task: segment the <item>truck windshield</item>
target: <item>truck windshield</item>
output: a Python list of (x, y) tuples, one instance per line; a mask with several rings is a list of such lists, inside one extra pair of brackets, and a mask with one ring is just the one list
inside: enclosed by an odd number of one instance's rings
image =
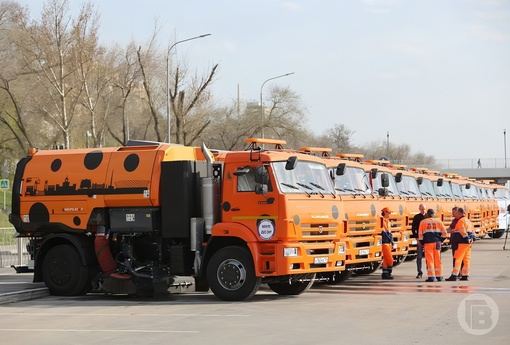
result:
[(421, 193), (420, 193), (417, 181), (415, 177), (406, 175), (403, 175), (402, 178), (401, 182), (396, 184), (401, 195), (408, 197), (421, 197)]
[(419, 187), (423, 197), (430, 197), (435, 198), (437, 197), (435, 193), (434, 188), (432, 181), (426, 178), (424, 178), (422, 183)]
[(454, 198), (459, 199), (463, 198), (462, 197), (462, 193), (461, 188), (459, 184), (455, 182), (451, 182), (450, 184)]
[[(381, 176), (383, 173), (388, 175), (389, 187), (388, 185), (387, 190), (390, 196), (396, 196), (400, 195), (399, 191), (396, 184), (395, 180), (392, 176), (391, 172), (378, 170), (377, 174), (377, 178), (373, 179), (374, 186), (374, 190), (377, 191), (381, 188), (383, 187), (381, 183)], [(370, 175), (370, 172), (366, 173)]]
[(344, 174), (339, 176), (335, 176), (335, 188), (338, 194), (358, 194), (367, 195), (372, 194), (369, 182), (364, 170), (360, 168), (351, 167), (347, 166)]
[(436, 193), (436, 195), (440, 198), (452, 198), (454, 197), (453, 192), (451, 188), (451, 185), (445, 181), (443, 183), (441, 186), (438, 186), (438, 184), (436, 180), (434, 183), (434, 189)]
[(334, 188), (326, 166), (319, 163), (299, 160), (294, 170), (286, 170), (285, 168), (286, 162), (274, 162), (271, 164), (274, 171), (277, 183), (282, 193), (286, 193), (325, 194), (334, 194)]
[(501, 188), (497, 188), (496, 190), (495, 188), (494, 194), (496, 199), (510, 199), (510, 191), (507, 189)]

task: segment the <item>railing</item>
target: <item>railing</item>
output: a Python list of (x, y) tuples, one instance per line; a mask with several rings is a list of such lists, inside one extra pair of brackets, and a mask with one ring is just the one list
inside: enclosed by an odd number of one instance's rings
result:
[(442, 169), (465, 169), (488, 168), (510, 168), (510, 159), (505, 162), (504, 158), (478, 158), (476, 159), (448, 159), (436, 160), (437, 165)]
[(0, 228), (0, 268), (13, 266), (20, 266), (27, 265), (28, 261), (30, 257), (28, 252), (26, 248), (27, 238), (15, 238), (14, 236), (16, 232), (14, 228)]
[[(473, 158), (469, 159), (435, 159), (437, 160), (422, 162), (424, 161), (410, 161), (406, 160), (390, 161), (395, 164), (403, 164), (409, 167), (424, 167), (435, 170), (450, 169), (465, 169), (488, 168), (510, 168), (510, 159), (498, 158)], [(477, 162), (480, 161), (480, 164)]]

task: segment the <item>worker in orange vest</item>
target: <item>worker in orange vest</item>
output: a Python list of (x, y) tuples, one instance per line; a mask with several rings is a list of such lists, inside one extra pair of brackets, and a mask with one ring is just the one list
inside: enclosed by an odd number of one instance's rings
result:
[(466, 281), (469, 280), (471, 247), (476, 237), (473, 233), (471, 222), (467, 218), (463, 209), (458, 207), (457, 211), (460, 217), (455, 226), (454, 233), (451, 235), (458, 235), (459, 240), (458, 247), (454, 255), (454, 265), (451, 276), (445, 280), (449, 281), (456, 281), (460, 271), (461, 275), (460, 280)]
[(381, 214), (383, 218), (383, 230), (381, 234), (382, 238), (382, 253), (383, 257), (382, 268), (383, 272), (382, 275), (382, 279), (393, 279), (392, 272), (392, 268), (394, 261), (392, 254), (394, 244), (393, 235), (390, 229), (390, 224), (389, 219), (391, 214), (391, 210), (387, 207), (382, 209)]
[(440, 256), (441, 244), (447, 237), (446, 228), (440, 219), (435, 216), (435, 211), (432, 209), (427, 209), (427, 218), (426, 218), (420, 222), (419, 229), (418, 238), (424, 249), (427, 269), (428, 278), (425, 280), (428, 282), (439, 281), (443, 281), (443, 273), (442, 264)]

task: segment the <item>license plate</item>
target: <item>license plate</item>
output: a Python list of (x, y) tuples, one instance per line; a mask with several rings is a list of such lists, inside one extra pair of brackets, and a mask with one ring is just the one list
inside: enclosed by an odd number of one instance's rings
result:
[(358, 253), (358, 255), (368, 255), (370, 253), (369, 249), (360, 249)]
[(328, 263), (328, 258), (326, 257), (315, 257), (314, 260), (314, 264), (323, 264)]

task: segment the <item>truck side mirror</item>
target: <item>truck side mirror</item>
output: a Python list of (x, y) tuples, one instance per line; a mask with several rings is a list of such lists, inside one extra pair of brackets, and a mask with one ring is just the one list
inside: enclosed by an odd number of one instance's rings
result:
[(440, 187), (443, 185), (443, 179), (441, 178), (440, 177), (437, 181), (437, 186)]
[(338, 164), (338, 165), (336, 169), (336, 175), (339, 176), (344, 175), (346, 169), (346, 165), (345, 163), (342, 163)]
[(423, 176), (422, 178), (421, 176), (417, 178), (417, 182), (419, 186), (420, 185), (423, 183)]
[(285, 167), (286, 170), (294, 170), (297, 164), (298, 159), (297, 156), (292, 156), (287, 159), (287, 161)]
[(371, 178), (374, 179), (378, 176), (377, 175), (378, 169), (376, 168), (372, 168), (371, 171)]
[(388, 196), (389, 194), (387, 189), (385, 188), (379, 188), (378, 192), (379, 196)]
[(268, 190), (268, 188), (267, 184), (257, 184), (255, 188), (255, 193), (258, 194), (263, 194), (263, 195), (267, 194)]
[(257, 184), (261, 184), (266, 185), (266, 190), (269, 179), (266, 167), (262, 166), (260, 166), (256, 168), (255, 175), (255, 181)]
[(385, 188), (389, 186), (389, 178), (387, 173), (383, 173), (382, 175), (381, 173), (381, 185)]
[(238, 168), (234, 173), (235, 176), (241, 176), (246, 174), (251, 170), (247, 167), (243, 167), (245, 168)]
[(402, 173), (400, 172), (395, 175), (395, 179), (396, 183), (400, 183), (402, 180)]
[(466, 189), (470, 189), (471, 188), (471, 184), (469, 183), (466, 184)]

